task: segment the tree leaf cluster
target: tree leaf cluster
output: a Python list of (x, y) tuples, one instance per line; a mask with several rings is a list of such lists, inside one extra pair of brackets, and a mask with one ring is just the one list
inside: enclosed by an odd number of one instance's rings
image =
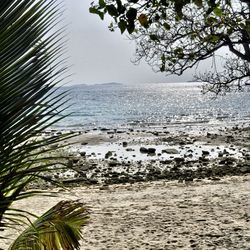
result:
[[(138, 64), (142, 58), (156, 71), (166, 72), (168, 74), (175, 74), (180, 75), (186, 70), (190, 68), (195, 67), (201, 62), (212, 57), (214, 62), (218, 62), (223, 67), (228, 63), (232, 62), (234, 57), (243, 62), (239, 64), (247, 68), (240, 70), (246, 74), (241, 76), (242, 84), (250, 78), (248, 72), (250, 60), (250, 2), (245, 0), (210, 0), (206, 1), (202, 0), (157, 0), (143, 1), (145, 0), (131, 1), (128, 0), (120, 2), (115, 0), (102, 0), (102, 6), (97, 2), (93, 2), (91, 8), (102, 11), (103, 17), (107, 12), (106, 7), (112, 4), (117, 10), (115, 14), (111, 15), (113, 19), (113, 27), (120, 29), (121, 33), (128, 31), (131, 39), (135, 41), (136, 45), (136, 50), (134, 62)], [(229, 52), (230, 56), (216, 56), (222, 48), (227, 48)], [(122, 12), (118, 11), (118, 6), (122, 6)], [(235, 82), (234, 76), (231, 83)], [(223, 88), (223, 84), (219, 85)], [(200, 78), (201, 81), (205, 80)]]

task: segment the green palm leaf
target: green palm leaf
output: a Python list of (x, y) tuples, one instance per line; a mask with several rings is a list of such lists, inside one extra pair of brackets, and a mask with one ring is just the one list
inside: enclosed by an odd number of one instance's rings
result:
[(40, 217), (27, 229), (18, 237), (9, 249), (10, 250), (44, 250), (42, 249), (51, 250), (70, 250), (79, 249), (79, 240), (82, 239), (81, 231), (80, 230), (82, 226), (86, 225), (88, 218), (88, 213), (81, 203), (77, 201), (62, 201), (48, 211)]
[(58, 21), (58, 16), (61, 11), (55, 0), (39, 1), (25, 0), (20, 1), (14, 0), (7, 0), (0, 4), (0, 221), (2, 221), (3, 214), (8, 210), (13, 201), (25, 196), (24, 189), (27, 185), (43, 172), (50, 169), (54, 162), (43, 164), (44, 159), (47, 157), (49, 151), (47, 146), (59, 142), (70, 135), (53, 137), (45, 139), (37, 139), (36, 136), (40, 134), (43, 130), (57, 120), (63, 118), (57, 116), (61, 112), (60, 108), (63, 102), (64, 94), (57, 95), (52, 93), (55, 85), (63, 79), (66, 68), (58, 62), (62, 55), (61, 30), (48, 33)]
[[(30, 182), (40, 179), (46, 179), (45, 172), (64, 168), (64, 161), (55, 154), (52, 146), (72, 136), (68, 134), (43, 138), (39, 136), (43, 130), (64, 117), (62, 113), (66, 102), (66, 92), (58, 94), (55, 87), (65, 79), (66, 67), (62, 55), (64, 50), (63, 41), (64, 29), (56, 29), (62, 10), (57, 0), (3, 0), (0, 5), (0, 231), (5, 227), (12, 227), (21, 222), (25, 223), (26, 213), (19, 210), (14, 211), (11, 207), (12, 203), (18, 200), (27, 198), (39, 192), (26, 189)], [(41, 243), (44, 249), (78, 249), (80, 236), (80, 226), (84, 225), (86, 221), (85, 209), (77, 202), (62, 202), (50, 210), (34, 223), (32, 227), (24, 232), (18, 239), (11, 249), (19, 249), (25, 245), (22, 249), (42, 249)]]

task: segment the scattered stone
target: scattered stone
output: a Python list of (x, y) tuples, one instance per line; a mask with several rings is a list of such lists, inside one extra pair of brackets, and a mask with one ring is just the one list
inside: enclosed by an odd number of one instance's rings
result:
[(74, 158), (73, 160), (72, 158), (72, 163), (75, 164), (79, 162), (79, 158)]
[(148, 149), (144, 147), (140, 147), (140, 152), (145, 154), (148, 153)]
[(148, 154), (155, 154), (156, 150), (155, 148), (148, 148)]
[(108, 151), (105, 155), (105, 159), (107, 159), (111, 157), (112, 156), (112, 152), (110, 151)]
[(176, 161), (174, 162), (180, 163), (185, 161), (185, 159), (181, 157), (177, 157), (173, 159)]
[(114, 132), (115, 131), (107, 131), (107, 134), (112, 134), (113, 136)]
[(211, 155), (210, 154), (210, 152), (205, 150), (202, 150), (202, 155), (205, 156)]
[(111, 129), (105, 128), (101, 128), (100, 131), (109, 131)]
[(126, 151), (130, 152), (135, 151), (134, 149), (130, 148), (126, 148)]
[(100, 185), (99, 190), (109, 190), (109, 186), (104, 184), (104, 185), (101, 186)]
[(239, 168), (239, 170), (240, 172), (246, 174), (246, 173), (250, 173), (250, 165), (245, 165)]
[(179, 154), (179, 151), (173, 148), (169, 148), (171, 149), (164, 149), (163, 148), (162, 153), (173, 154)]
[(80, 152), (80, 154), (82, 157), (86, 157), (86, 152)]
[(110, 162), (109, 163), (110, 168), (111, 167), (114, 167), (120, 164), (116, 161), (112, 161)]

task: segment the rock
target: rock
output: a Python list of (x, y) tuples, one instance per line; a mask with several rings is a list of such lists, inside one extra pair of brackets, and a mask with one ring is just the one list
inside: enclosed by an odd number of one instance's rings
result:
[(184, 178), (185, 182), (186, 183), (193, 182), (193, 177), (191, 175), (190, 177), (186, 177)]
[(218, 164), (223, 165), (233, 165), (235, 163), (236, 159), (228, 157), (224, 157), (226, 158), (222, 158), (218, 163)]
[(87, 171), (91, 169), (92, 168), (91, 165), (89, 165), (85, 164), (85, 165), (80, 166), (80, 170), (83, 171)]
[(212, 134), (208, 132), (207, 131), (207, 136), (208, 138), (211, 137)]
[(172, 137), (163, 137), (162, 136), (161, 141), (166, 142), (173, 142), (175, 139)]
[(101, 128), (100, 131), (109, 131), (111, 129), (105, 128)]
[(229, 153), (225, 148), (223, 151), (223, 154), (229, 154)]
[(173, 159), (176, 161), (174, 162), (180, 163), (185, 161), (185, 159), (181, 157), (177, 157)]
[(168, 164), (172, 162), (172, 160), (161, 160), (160, 163), (163, 164)]
[(88, 144), (88, 142), (81, 142), (81, 146), (82, 144), (83, 146)]
[(226, 137), (226, 142), (231, 142), (235, 141), (234, 137), (231, 135), (230, 135)]
[(218, 157), (223, 157), (223, 152), (219, 152), (218, 155)]
[(155, 148), (148, 148), (148, 154), (155, 154), (156, 150)]
[(115, 133), (112, 131), (108, 131), (107, 134), (110, 134), (108, 135), (113, 134)]
[(117, 130), (116, 133), (119, 134), (125, 133), (125, 131)]
[(205, 150), (202, 150), (202, 154), (203, 156), (208, 155), (210, 155), (210, 152)]
[(201, 157), (199, 157), (199, 162), (204, 162), (202, 163), (209, 162), (209, 159), (204, 157), (204, 155)]
[(105, 155), (105, 159), (107, 159), (112, 156), (112, 152), (110, 151), (108, 151)]
[(163, 148), (162, 153), (173, 154), (179, 154), (179, 151), (173, 148), (169, 148), (171, 149), (164, 149)]
[(213, 181), (220, 181), (221, 179), (217, 177), (216, 177), (209, 178)]
[(245, 174), (246, 173), (250, 173), (250, 165), (243, 165), (245, 166), (241, 166), (239, 170), (240, 172)]
[(100, 185), (99, 190), (109, 190), (109, 186), (104, 184), (104, 185), (101, 186)]
[(120, 164), (116, 161), (112, 161), (110, 162), (109, 163), (110, 168), (111, 167), (114, 167)]
[(133, 148), (126, 148), (126, 151), (130, 152), (135, 151)]
[(140, 152), (142, 153), (146, 153), (144, 154), (148, 153), (148, 149), (144, 147), (140, 147)]
[(72, 158), (72, 163), (75, 164), (79, 162), (79, 159), (78, 158), (74, 158), (73, 160)]
[(127, 145), (129, 144), (125, 141), (126, 142), (122, 142), (122, 146), (125, 147), (129, 146)]
[(154, 135), (157, 136), (159, 135), (159, 132), (155, 131), (151, 133)]
[(86, 152), (80, 152), (80, 154), (82, 157), (86, 157)]

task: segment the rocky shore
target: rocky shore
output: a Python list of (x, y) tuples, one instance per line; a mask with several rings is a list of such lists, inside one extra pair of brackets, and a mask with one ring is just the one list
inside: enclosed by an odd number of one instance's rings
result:
[(88, 184), (101, 184), (105, 188), (106, 185), (122, 183), (131, 183), (144, 181), (161, 180), (177, 180), (180, 182), (188, 182), (199, 181), (203, 179), (219, 180), (222, 176), (243, 175), (250, 173), (250, 129), (248, 126), (240, 127), (206, 127), (179, 127), (179, 129), (165, 127), (133, 129), (135, 128), (108, 129), (104, 128), (87, 131), (78, 131), (78, 136), (72, 139), (73, 145), (65, 149), (64, 154), (70, 157), (67, 164), (71, 169), (66, 172), (57, 172), (51, 175), (50, 178), (61, 181), (65, 184), (76, 186)]

